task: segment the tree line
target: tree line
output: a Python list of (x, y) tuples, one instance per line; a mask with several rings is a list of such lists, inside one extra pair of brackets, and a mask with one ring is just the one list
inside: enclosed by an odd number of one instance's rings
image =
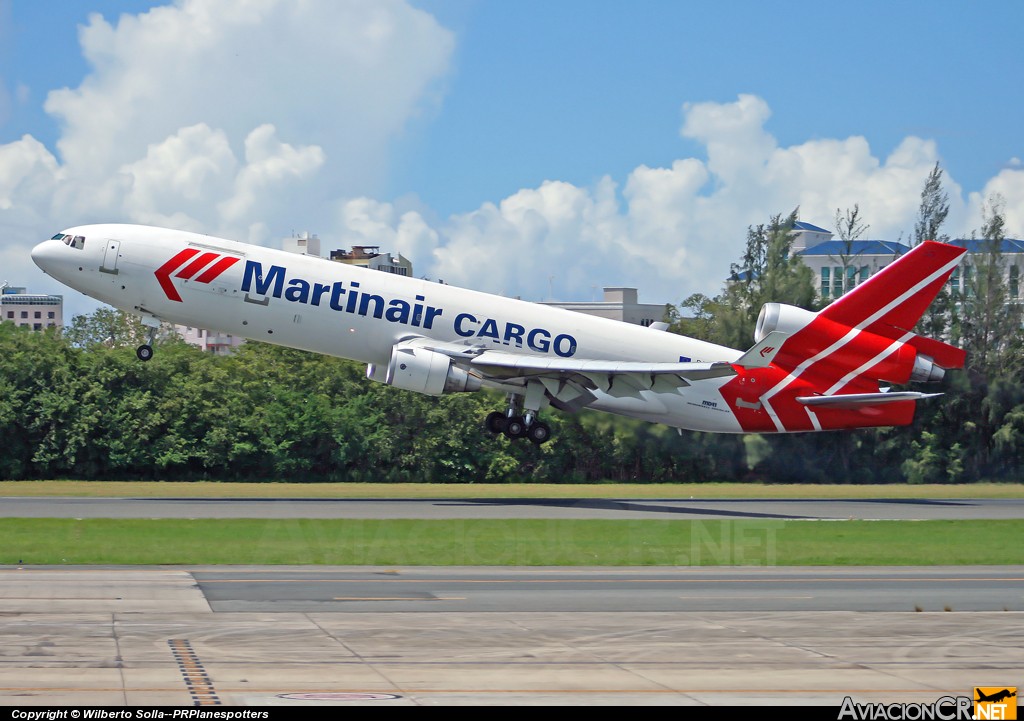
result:
[[(107, 308), (76, 318), (62, 331), (35, 332), (0, 323), (0, 480), (41, 478), (325, 482), (697, 482), (750, 480), (770, 482), (855, 483), (1017, 481), (1024, 470), (1024, 380), (1021, 376), (1022, 319), (1000, 250), (1006, 225), (998, 199), (993, 199), (977, 234), (984, 252), (972, 255), (957, 294), (945, 289), (922, 320), (918, 332), (947, 339), (967, 350), (967, 368), (945, 374), (942, 397), (920, 402), (913, 426), (785, 435), (726, 435), (689, 432), (586, 410), (574, 415), (547, 413), (554, 438), (541, 447), (486, 434), (481, 424), (487, 413), (505, 405), (502, 396), (488, 391), (432, 398), (369, 382), (360, 363), (250, 341), (230, 356), (209, 355), (171, 335), (159, 340), (154, 360), (140, 364), (134, 352), (147, 332), (133, 317)], [(758, 312), (765, 301), (783, 302), (814, 310), (820, 306), (811, 272), (791, 251), (796, 211), (749, 228), (743, 256), (731, 267), (732, 281), (714, 298), (696, 294), (665, 311), (672, 330), (742, 350), (750, 346)], [(928, 239), (949, 240), (940, 232), (948, 207), (938, 165), (926, 181), (912, 244)], [(836, 216), (840, 239), (853, 241), (867, 228), (856, 208)]]
[[(949, 342), (966, 350), (967, 358), (964, 370), (947, 372), (938, 389), (934, 384), (910, 384), (913, 390), (943, 393), (942, 397), (919, 401), (912, 426), (805, 434), (746, 436), (748, 472), (769, 481), (860, 483), (876, 482), (963, 483), (982, 481), (1020, 481), (1024, 467), (1024, 381), (1022, 367), (1024, 313), (1010, 260), (1002, 255), (1006, 219), (1001, 198), (993, 197), (985, 204), (982, 227), (970, 234), (978, 249), (966, 256), (957, 272), (957, 286), (943, 288), (915, 329), (917, 333)], [(791, 252), (796, 213), (775, 216), (766, 224), (750, 227), (743, 256), (731, 268), (731, 281), (715, 299), (693, 294), (669, 314), (673, 330), (739, 349), (750, 346), (758, 312), (765, 302), (776, 301), (818, 311), (826, 302), (816, 296), (812, 271)], [(948, 194), (942, 189), (942, 169), (936, 164), (924, 185), (911, 246), (930, 240), (950, 242), (942, 228), (949, 211)], [(841, 249), (835, 261), (842, 266), (843, 291), (849, 290), (847, 268), (857, 264), (855, 241), (869, 228), (857, 207), (836, 213), (836, 230)]]
[(739, 477), (733, 453), (712, 453), (715, 438), (681, 438), (673, 429), (592, 413), (570, 416), (553, 412), (546, 416), (557, 436), (542, 447), (492, 436), (482, 429), (486, 413), (504, 407), (504, 397), (491, 391), (432, 398), (367, 381), (363, 364), (257, 342), (248, 342), (228, 357), (205, 353), (171, 335), (158, 341), (153, 361), (139, 363), (134, 350), (146, 332), (133, 318), (112, 309), (101, 309), (88, 316), (78, 316), (64, 332), (35, 332), (6, 323), (0, 324), (0, 357), (4, 358), (0, 382), (0, 479), (203, 480), (317, 482), (537, 482), (714, 480)]

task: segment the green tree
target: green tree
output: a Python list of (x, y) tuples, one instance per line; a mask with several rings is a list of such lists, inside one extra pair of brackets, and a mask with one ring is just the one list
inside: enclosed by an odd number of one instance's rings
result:
[(767, 302), (780, 302), (812, 310), (815, 303), (815, 291), (812, 271), (797, 257), (791, 253), (794, 225), (797, 219), (797, 209), (787, 216), (775, 215), (767, 224), (748, 227), (747, 241), (740, 263), (731, 265), (729, 282), (719, 301), (718, 312), (718, 342), (733, 348), (744, 349), (753, 344), (753, 334), (761, 307)]
[[(943, 172), (937, 162), (926, 179), (921, 194), (921, 199), (911, 245), (915, 246), (926, 241), (949, 242), (949, 237), (942, 230), (950, 209), (948, 195), (942, 185)], [(956, 308), (952, 300), (949, 288), (944, 286), (916, 326), (916, 332), (927, 337), (938, 338), (946, 338)]]
[(948, 194), (942, 187), (942, 176), (943, 172), (937, 161), (924, 184), (921, 194), (921, 201), (913, 237), (912, 245), (915, 246), (927, 240), (942, 242), (948, 242), (950, 238), (941, 231), (950, 208)]
[(970, 255), (963, 267), (964, 290), (957, 298), (959, 309), (952, 330), (953, 336), (967, 352), (966, 381), (959, 396), (953, 401), (958, 407), (958, 417), (971, 423), (971, 432), (964, 434), (966, 469), (972, 477), (1001, 476), (1021, 470), (1013, 462), (1018, 444), (1016, 439), (1017, 417), (1024, 408), (1024, 384), (1022, 380), (1024, 341), (1021, 328), (1024, 316), (1020, 302), (1010, 296), (1010, 267), (1002, 252), (1005, 230), (1004, 204), (1001, 198), (995, 197), (986, 202), (977, 250)]
[(141, 323), (137, 316), (104, 305), (90, 314), (75, 316), (70, 324), (64, 328), (63, 333), (70, 343), (76, 347), (85, 348), (102, 345), (109, 347), (136, 347), (146, 342), (149, 329)]
[(859, 205), (855, 204), (853, 209), (847, 209), (844, 214), (837, 207), (835, 218), (836, 235), (842, 243), (840, 251), (833, 260), (839, 263), (841, 268), (841, 288), (844, 295), (857, 284), (857, 259), (860, 253), (854, 250), (856, 241), (871, 227), (864, 223), (860, 214)]

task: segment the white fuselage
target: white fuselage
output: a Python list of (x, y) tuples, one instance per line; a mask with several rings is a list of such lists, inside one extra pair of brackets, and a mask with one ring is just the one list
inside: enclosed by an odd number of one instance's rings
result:
[[(81, 248), (56, 240), (45, 241), (33, 251), (33, 258), (48, 274), (92, 297), (126, 311), (174, 323), (217, 330), (248, 338), (374, 364), (387, 364), (395, 344), (416, 337), (544, 357), (664, 363), (735, 361), (741, 352), (683, 336), (537, 304), (204, 235), (145, 226), (112, 224), (74, 227), (63, 232), (86, 240)], [(668, 392), (644, 391), (635, 397), (619, 398), (598, 392), (592, 408), (684, 428), (724, 432), (742, 431), (718, 390), (725, 379), (710, 379)], [(223, 258), (228, 267), (211, 278), (212, 273), (188, 273), (189, 263), (202, 254)], [(178, 263), (184, 250), (194, 253)]]

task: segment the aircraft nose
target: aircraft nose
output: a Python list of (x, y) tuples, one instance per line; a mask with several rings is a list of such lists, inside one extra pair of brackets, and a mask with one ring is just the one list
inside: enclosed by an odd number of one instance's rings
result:
[(45, 272), (50, 272), (57, 264), (60, 257), (60, 251), (64, 248), (60, 242), (51, 239), (42, 242), (36, 245), (31, 252), (31, 257), (35, 264)]

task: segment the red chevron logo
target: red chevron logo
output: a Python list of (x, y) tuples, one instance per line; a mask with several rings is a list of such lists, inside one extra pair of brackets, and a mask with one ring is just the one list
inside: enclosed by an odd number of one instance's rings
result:
[[(211, 252), (203, 252), (191, 248), (187, 248), (178, 253), (156, 270), (154, 274), (168, 299), (178, 302), (183, 302), (181, 297), (174, 285), (171, 276), (188, 280), (199, 273), (194, 282), (210, 283), (240, 259), (238, 257), (224, 256)], [(174, 273), (180, 268), (180, 272)]]

